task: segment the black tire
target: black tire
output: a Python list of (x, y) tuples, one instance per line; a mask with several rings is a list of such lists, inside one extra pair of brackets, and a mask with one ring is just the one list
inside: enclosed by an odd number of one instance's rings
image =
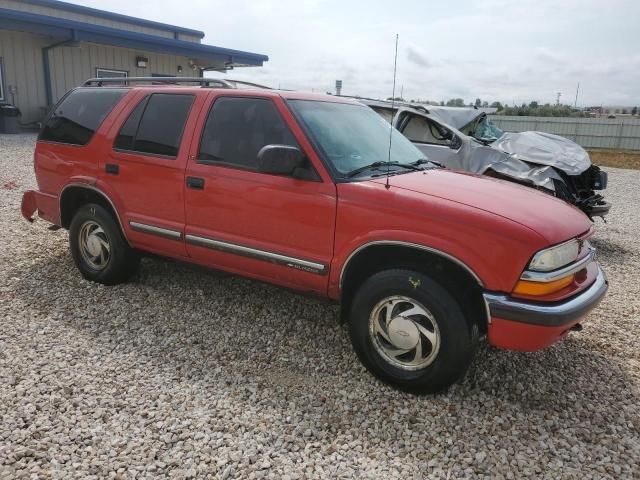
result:
[[(77, 267), (85, 279), (107, 285), (113, 285), (125, 282), (137, 269), (139, 262), (139, 255), (128, 244), (116, 220), (111, 213), (102, 206), (97, 204), (86, 204), (78, 209), (71, 222), (69, 233), (70, 248), (72, 256)], [(96, 263), (104, 263), (104, 265), (93, 265), (87, 248), (82, 247), (81, 235), (86, 232), (85, 228), (94, 229), (95, 235), (109, 246), (108, 250), (101, 248), (101, 251), (107, 252), (102, 257), (96, 256)]]
[[(438, 282), (424, 274), (409, 270), (399, 269), (379, 272), (368, 278), (354, 295), (349, 321), (349, 329), (352, 344), (360, 360), (369, 371), (381, 380), (413, 393), (426, 394), (442, 391), (463, 377), (471, 363), (478, 344), (478, 325), (466, 319), (461, 306), (452, 294)], [(394, 364), (384, 353), (385, 347), (393, 348), (392, 343), (386, 342), (381, 333), (373, 333), (375, 321), (369, 318), (384, 300), (394, 297), (406, 297), (431, 313), (432, 321), (424, 316), (408, 316), (414, 323), (431, 325), (434, 320), (438, 327), (433, 329), (438, 342), (431, 342), (421, 333), (417, 334), (424, 360), (416, 355), (417, 348), (394, 360), (402, 364), (408, 356), (408, 363), (417, 358), (430, 363), (420, 367)], [(384, 333), (391, 339), (400, 339), (399, 335), (409, 338), (415, 338), (415, 332), (409, 323), (395, 325), (404, 325), (410, 328), (390, 329)], [(397, 299), (397, 306), (390, 309), (399, 312), (411, 304)], [(386, 309), (377, 318), (380, 325), (385, 325)], [(413, 336), (407, 334), (405, 330), (413, 331)]]

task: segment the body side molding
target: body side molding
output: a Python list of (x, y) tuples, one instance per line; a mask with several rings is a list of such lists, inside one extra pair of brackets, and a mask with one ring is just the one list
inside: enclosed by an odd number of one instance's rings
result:
[(194, 235), (187, 234), (185, 237), (186, 242), (190, 244), (211, 249), (267, 261), (310, 273), (324, 275), (327, 271), (326, 265), (277, 253), (257, 249), (246, 246)]
[(129, 225), (132, 229), (132, 230), (153, 235), (159, 236), (165, 238), (176, 240), (182, 240), (182, 232), (174, 230), (164, 228), (139, 222), (133, 221), (129, 221)]

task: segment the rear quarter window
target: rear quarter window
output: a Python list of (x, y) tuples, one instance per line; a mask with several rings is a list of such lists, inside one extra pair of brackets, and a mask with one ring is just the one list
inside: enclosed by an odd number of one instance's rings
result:
[(124, 89), (101, 88), (74, 89), (58, 104), (48, 118), (39, 136), (39, 140), (76, 145), (85, 145), (89, 143), (95, 132), (109, 113), (128, 91)]

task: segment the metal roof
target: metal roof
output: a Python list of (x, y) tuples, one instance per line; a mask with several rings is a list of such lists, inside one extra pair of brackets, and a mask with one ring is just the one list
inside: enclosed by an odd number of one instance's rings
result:
[(148, 20), (93, 8), (56, 0), (22, 0), (22, 3), (52, 8), (65, 11), (83, 14), (105, 19), (129, 23), (135, 25), (142, 26), (193, 35), (203, 38), (205, 34), (202, 31)]
[(269, 58), (265, 55), (179, 40), (81, 22), (27, 12), (0, 8), (0, 29), (23, 31), (50, 36), (64, 40), (89, 42), (162, 53), (186, 56), (196, 59), (204, 63), (209, 62), (240, 66), (243, 65), (260, 66)]

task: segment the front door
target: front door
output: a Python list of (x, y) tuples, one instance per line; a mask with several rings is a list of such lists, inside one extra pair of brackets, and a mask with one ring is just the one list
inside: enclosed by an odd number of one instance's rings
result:
[(128, 239), (133, 245), (146, 250), (171, 256), (186, 256), (183, 234), (185, 222), (184, 209), (184, 174), (193, 125), (198, 107), (202, 107), (203, 97), (198, 100), (195, 95), (164, 90), (160, 93), (140, 92), (129, 108), (116, 123), (123, 126), (109, 133), (111, 146), (109, 155), (100, 161), (100, 173), (111, 190), (110, 195), (117, 199), (122, 211), (122, 220)]
[[(199, 124), (203, 126), (201, 132), (195, 135), (187, 168), (185, 199), (187, 252), (196, 260), (223, 269), (297, 289), (317, 293), (326, 293), (329, 267), (333, 252), (336, 199), (335, 185), (325, 176), (318, 173), (318, 160), (296, 125), (293, 131), (289, 125), (294, 121), (280, 97), (265, 98), (216, 93), (211, 94), (211, 108), (203, 110)], [(299, 147), (307, 157), (306, 166), (295, 176), (260, 173), (257, 168), (257, 154), (264, 146), (273, 144)]]

